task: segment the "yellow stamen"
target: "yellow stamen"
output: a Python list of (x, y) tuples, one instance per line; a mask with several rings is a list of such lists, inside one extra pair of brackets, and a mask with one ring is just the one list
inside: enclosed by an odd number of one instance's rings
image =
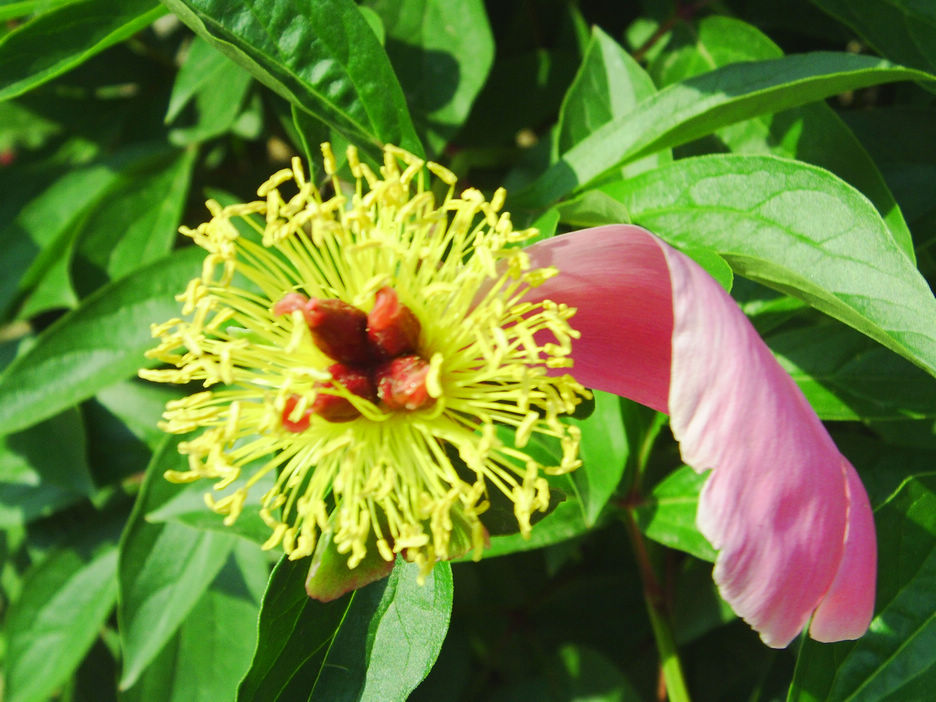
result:
[[(249, 491), (265, 474), (274, 478), (272, 488), (262, 497), (260, 515), (273, 531), (264, 548), (280, 545), (292, 559), (312, 554), (321, 531), (330, 530), (334, 544), (353, 569), (366, 555), (369, 542), (386, 561), (401, 553), (427, 572), (436, 560), (460, 555), (468, 546), (478, 558), (486, 541), (483, 520), (490, 490), (499, 490), (512, 500), (522, 534), (529, 535), (532, 513), (549, 508), (548, 484), (543, 476), (577, 468), (580, 432), (557, 418), (571, 411), (587, 391), (570, 377), (545, 372), (571, 365), (572, 309), (549, 302), (526, 303), (524, 293), (556, 274), (555, 268), (531, 270), (528, 255), (512, 245), (537, 235), (535, 230), (513, 231), (500, 189), (488, 203), (477, 189), (455, 194), (456, 177), (448, 169), (388, 145), (378, 174), (361, 161), (352, 147), (347, 154), (354, 187), (342, 188), (331, 146), (323, 143), (324, 170), (336, 195), (328, 199), (307, 179), (297, 158), (261, 185), (255, 202), (225, 207), (210, 200), (211, 221), (182, 231), (208, 252), (202, 272), (179, 297), (184, 317), (151, 327), (160, 344), (146, 354), (174, 368), (141, 371), (140, 376), (159, 382), (202, 382), (206, 390), (166, 405), (164, 428), (179, 433), (202, 430), (196, 438), (179, 444), (190, 470), (166, 472), (167, 479), (182, 482), (211, 477), (221, 488), (241, 481), (230, 495), (205, 500), (230, 523), (242, 512)], [(310, 298), (337, 298), (368, 312), (379, 288), (390, 286), (421, 323), (417, 353), (430, 365), (424, 388), (433, 401), (415, 410), (392, 410), (329, 383), (329, 359), (315, 345), (300, 311), (274, 316), (272, 307), (287, 294), (299, 292)], [(332, 423), (312, 413), (306, 430), (288, 430), (283, 423), (287, 400), (296, 395), (288, 421), (298, 422), (322, 388), (351, 402), (362, 415), (348, 422)], [(523, 450), (534, 435), (556, 443), (563, 455), (559, 466), (544, 466)], [(237, 219), (259, 235), (263, 245), (239, 234)], [(433, 176), (447, 193), (439, 203), (433, 193)]]

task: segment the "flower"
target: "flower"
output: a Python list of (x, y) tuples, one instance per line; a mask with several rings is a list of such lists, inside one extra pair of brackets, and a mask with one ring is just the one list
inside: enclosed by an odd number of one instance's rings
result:
[(535, 244), (527, 250), (534, 267), (561, 263), (561, 272), (532, 293), (530, 299), (547, 298), (578, 308), (574, 323), (580, 334), (572, 344), (575, 377), (586, 386), (623, 395), (668, 414), (685, 462), (699, 471), (712, 469), (698, 501), (697, 526), (718, 552), (713, 576), (722, 596), (772, 647), (785, 647), (811, 619), (810, 634), (821, 642), (857, 638), (865, 632), (873, 612), (876, 568), (876, 538), (868, 498), (853, 466), (842, 456), (793, 380), (784, 372), (731, 297), (693, 261), (638, 226), (612, 225), (564, 235)]
[[(167, 405), (162, 428), (175, 433), (201, 432), (178, 446), (190, 469), (165, 473), (170, 481), (214, 480), (219, 497), (205, 496), (209, 506), (233, 523), (258, 482), (272, 483), (262, 494), (260, 514), (273, 531), (264, 548), (280, 545), (292, 560), (312, 555), (318, 544), (333, 544), (351, 569), (379, 553), (378, 567), (353, 587), (386, 574), (398, 554), (429, 571), (436, 561), (472, 551), (477, 559), (488, 537), (481, 520), (494, 490), (511, 500), (520, 532), (529, 534), (532, 517), (549, 506), (547, 476), (578, 468), (579, 429), (558, 420), (590, 393), (565, 372), (575, 332), (567, 322), (575, 310), (547, 301), (525, 302), (527, 292), (557, 273), (553, 267), (532, 268), (520, 244), (536, 234), (535, 230), (513, 231), (508, 214), (499, 213), (506, 193), (497, 190), (490, 203), (474, 188), (456, 196), (452, 172), (388, 145), (379, 177), (349, 149), (353, 191), (344, 193), (329, 144), (323, 144), (324, 166), (333, 195), (327, 197), (307, 179), (298, 158), (259, 187), (260, 201), (224, 207), (210, 200), (211, 221), (182, 231), (208, 252), (201, 273), (179, 297), (183, 316), (152, 327), (160, 342), (148, 355), (173, 367), (139, 372), (145, 379), (174, 383), (200, 382), (206, 389)], [(556, 465), (545, 465), (525, 448), (532, 437), (556, 446)], [(340, 595), (348, 585), (329, 590), (322, 599)]]
[[(171, 480), (215, 479), (220, 498), (206, 495), (207, 504), (234, 522), (257, 483), (268, 481), (259, 512), (273, 530), (266, 549), (280, 544), (293, 560), (332, 544), (358, 574), (315, 593), (325, 600), (386, 574), (398, 554), (429, 571), (435, 561), (468, 552), (479, 558), (487, 536), (481, 519), (493, 490), (512, 500), (519, 530), (529, 535), (534, 514), (549, 507), (546, 477), (578, 468), (579, 430), (559, 420), (594, 388), (614, 392), (669, 414), (684, 460), (698, 471), (711, 471), (699, 500), (697, 526), (718, 551), (713, 577), (723, 597), (771, 646), (784, 647), (810, 622), (810, 635), (825, 642), (860, 636), (868, 627), (874, 600), (876, 541), (868, 498), (853, 468), (837, 449), (799, 389), (778, 364), (731, 297), (694, 262), (638, 226), (614, 225), (566, 234), (520, 249), (536, 232), (513, 231), (500, 189), (489, 203), (473, 188), (456, 197), (452, 172), (388, 145), (379, 177), (348, 149), (354, 190), (344, 193), (329, 144), (323, 144), (324, 165), (334, 194), (327, 198), (306, 178), (298, 158), (259, 187), (260, 201), (225, 207), (209, 200), (212, 220), (184, 233), (208, 251), (202, 272), (179, 297), (185, 317), (152, 326), (161, 343), (148, 354), (175, 368), (140, 371), (143, 378), (172, 383), (202, 382), (206, 390), (168, 404), (163, 427), (172, 433), (202, 432), (179, 445), (190, 470), (165, 474)], [(560, 447), (558, 465), (544, 465), (526, 448), (534, 435)]]

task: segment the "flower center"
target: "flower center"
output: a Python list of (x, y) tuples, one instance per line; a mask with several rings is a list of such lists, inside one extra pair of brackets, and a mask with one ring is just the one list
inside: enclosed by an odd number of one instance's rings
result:
[[(421, 324), (411, 310), (400, 302), (395, 289), (384, 287), (377, 292), (373, 308), (369, 313), (337, 299), (311, 299), (298, 292), (288, 293), (274, 305), (273, 312), (277, 315), (300, 313), (316, 346), (336, 363), (328, 367), (332, 381), (316, 384), (316, 391), (338, 384), (352, 394), (376, 403), (381, 402), (385, 408), (392, 410), (417, 410), (434, 402), (427, 389), (429, 363), (416, 353)], [(303, 398), (294, 394), (288, 398), (281, 417), (282, 423), (287, 430), (298, 433), (308, 429), (313, 414), (331, 422), (347, 422), (360, 416), (359, 410), (345, 397), (325, 392), (318, 392), (304, 411), (298, 411)]]

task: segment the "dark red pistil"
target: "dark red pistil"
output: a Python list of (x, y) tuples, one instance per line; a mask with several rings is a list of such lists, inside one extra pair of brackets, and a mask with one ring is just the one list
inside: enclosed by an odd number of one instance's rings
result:
[[(292, 395), (287, 399), (282, 416), (282, 424), (288, 430), (298, 434), (309, 427), (311, 415), (315, 414), (330, 422), (343, 422), (350, 421), (358, 417), (360, 413), (349, 400), (342, 396), (320, 391), (315, 397), (310, 406), (297, 421), (289, 419), (299, 400), (299, 395)], [(377, 402), (377, 395), (371, 375), (368, 371), (336, 362), (327, 369), (332, 377), (331, 384), (340, 384), (353, 394), (373, 402)], [(328, 383), (317, 383), (316, 388), (327, 388)]]
[(426, 384), (430, 364), (417, 355), (407, 355), (395, 358), (378, 366), (375, 371), (378, 398), (391, 410), (416, 410), (431, 403), (434, 399), (429, 396)]
[(384, 287), (377, 292), (374, 306), (367, 318), (367, 336), (372, 345), (384, 359), (392, 359), (400, 355), (413, 353), (416, 348), (421, 327), (418, 320), (409, 308), (399, 302), (398, 296), (392, 288)]
[(310, 330), (314, 342), (321, 351), (331, 358), (341, 363), (352, 365), (370, 365), (374, 359), (372, 347), (367, 338), (367, 315), (361, 310), (338, 299), (309, 299), (300, 293), (290, 293), (275, 304), (273, 308), (274, 314), (286, 314), (300, 309)]
[(310, 418), (313, 413), (311, 408), (307, 408), (299, 418), (295, 420), (291, 419), (291, 416), (300, 399), (298, 395), (294, 394), (287, 398), (285, 406), (281, 416), (281, 420), (284, 427), (289, 431), (296, 433), (300, 433), (306, 430), (310, 423)]
[[(310, 299), (298, 292), (288, 293), (273, 306), (273, 314), (280, 315), (300, 311), (318, 348), (337, 362), (328, 368), (332, 377), (331, 384), (340, 384), (353, 394), (373, 402), (381, 402), (390, 410), (414, 410), (429, 405), (434, 401), (425, 387), (430, 365), (415, 353), (421, 326), (413, 312), (399, 301), (397, 294), (392, 288), (384, 287), (377, 293), (374, 306), (369, 314), (338, 299)], [(282, 423), (287, 430), (298, 433), (307, 430), (313, 413), (331, 422), (351, 421), (361, 415), (352, 403), (344, 397), (323, 391), (329, 386), (323, 383), (316, 386), (322, 390), (299, 419), (293, 420), (289, 418), (300, 399), (296, 394), (288, 398), (282, 414)]]

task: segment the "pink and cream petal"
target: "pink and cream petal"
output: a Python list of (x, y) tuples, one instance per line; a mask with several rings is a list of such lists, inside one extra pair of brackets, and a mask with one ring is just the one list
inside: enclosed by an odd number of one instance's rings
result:
[(732, 299), (694, 263), (674, 250), (664, 248), (672, 279), (674, 314), (672, 379), (669, 400), (671, 426), (686, 462), (698, 469), (713, 469), (700, 497), (697, 525), (719, 553), (713, 576), (724, 598), (772, 646), (786, 646), (804, 627), (834, 578), (843, 554), (848, 498), (840, 454), (798, 388), (782, 369)]
[(697, 526), (719, 552), (713, 575), (723, 597), (771, 646), (784, 647), (803, 629), (818, 606), (813, 632), (821, 637), (851, 638), (865, 631), (873, 602), (875, 533), (863, 487), (790, 377), (784, 372), (731, 297), (693, 261), (637, 226), (617, 225), (581, 231), (536, 244), (529, 249), (534, 265), (556, 265), (562, 273), (536, 290), (536, 298), (550, 298), (579, 308), (573, 322), (583, 338), (573, 343), (574, 373), (583, 384), (615, 392), (671, 414), (671, 426), (685, 461), (699, 471), (712, 470), (700, 497)]
[(859, 638), (866, 630), (873, 614), (875, 597), (877, 552), (873, 516), (866, 492), (856, 472), (850, 463), (843, 458), (850, 500), (844, 555), (833, 583), (814, 614), (810, 627), (810, 636), (818, 641), (827, 642)]

